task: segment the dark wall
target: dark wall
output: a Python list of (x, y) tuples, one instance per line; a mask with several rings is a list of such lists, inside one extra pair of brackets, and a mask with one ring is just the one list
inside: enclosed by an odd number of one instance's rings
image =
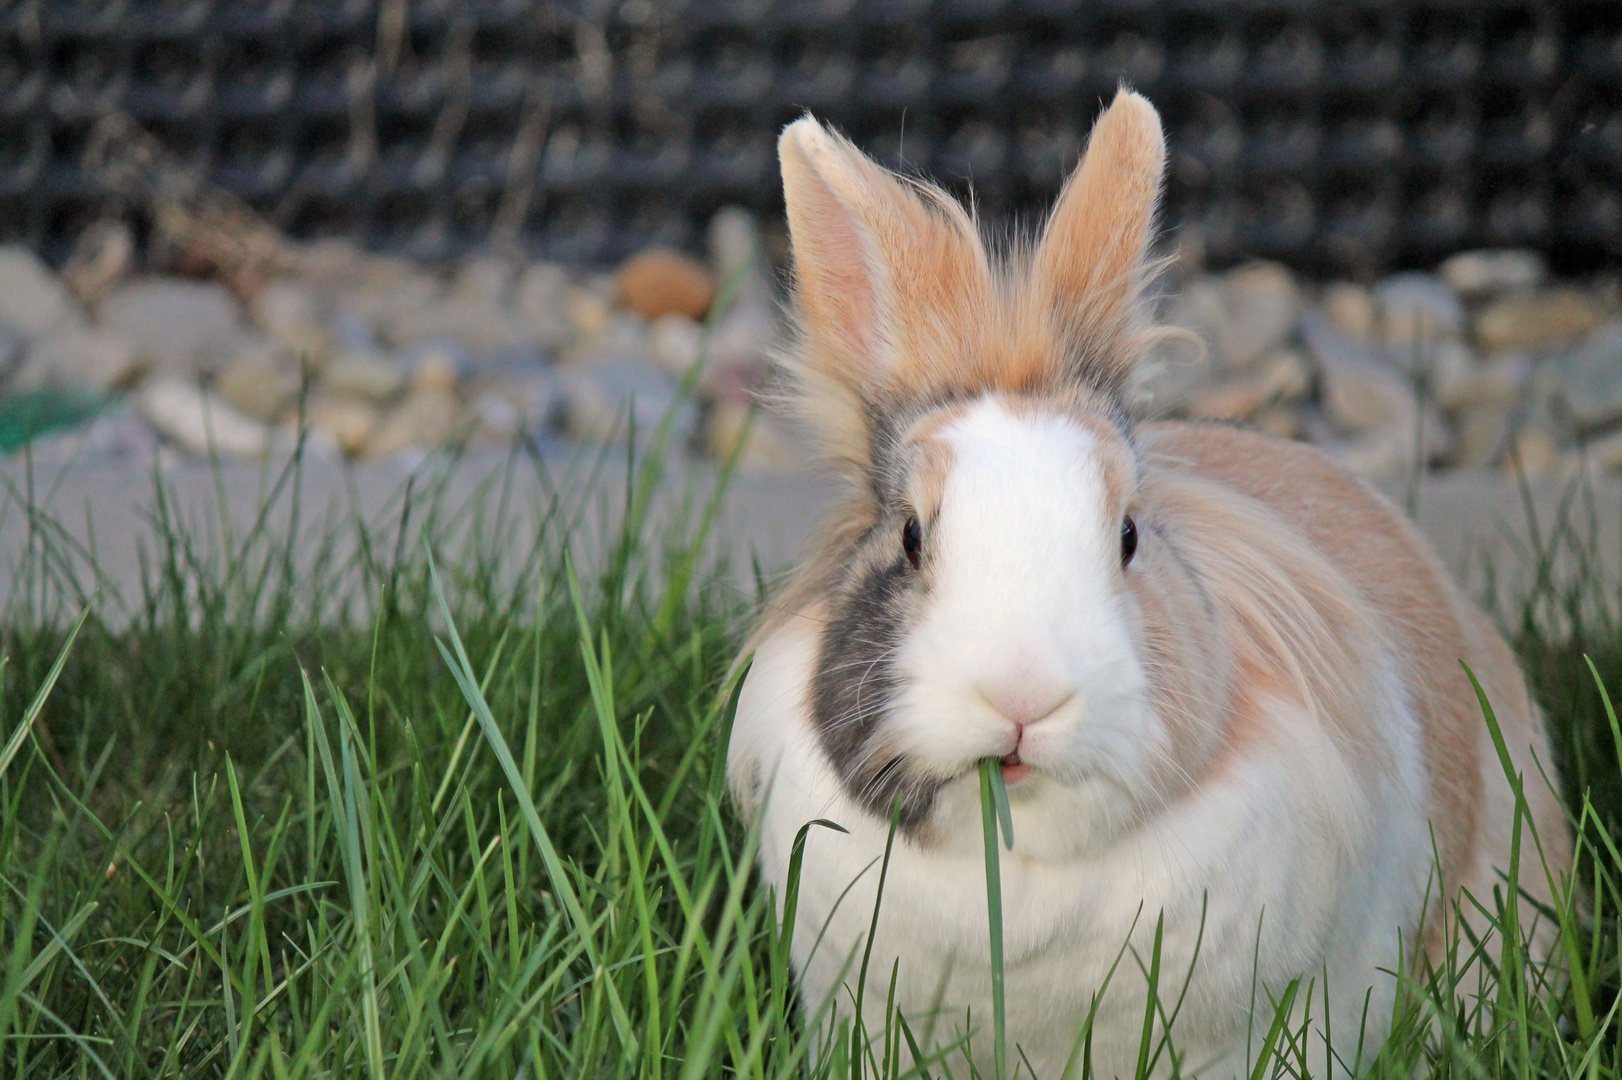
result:
[(1172, 149), (1167, 221), (1201, 237), (1213, 261), (1266, 254), (1311, 271), (1370, 273), (1391, 265), (1426, 264), (1459, 247), (1523, 243), (1542, 248), (1560, 269), (1584, 270), (1622, 257), (1622, 1), (1126, 0), (1070, 4), (1031, 0), (638, 0), (536, 4), (492, 0), (0, 0), (0, 234), (56, 252), (109, 198), (79, 163), (90, 125), (108, 110), (124, 109), (211, 177), (299, 235), (347, 234), (370, 245), (439, 259), (487, 242), (493, 230), (536, 252), (580, 263), (611, 260), (651, 240), (691, 244), (711, 210), (736, 201), (773, 215), (781, 208), (772, 146), (777, 128), (807, 107), (841, 127), (884, 161), (972, 189), (987, 219), (1037, 213), (1076, 158), (1093, 114), (1121, 79), (1152, 96), (1168, 123)]

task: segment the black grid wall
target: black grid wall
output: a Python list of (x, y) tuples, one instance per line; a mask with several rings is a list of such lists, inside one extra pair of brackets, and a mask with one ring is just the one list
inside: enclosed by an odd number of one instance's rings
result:
[(691, 244), (717, 206), (742, 202), (769, 216), (781, 209), (773, 151), (776, 130), (806, 108), (835, 123), (883, 161), (972, 190), (986, 219), (1034, 214), (1056, 191), (1100, 105), (1122, 79), (1149, 94), (1167, 120), (1172, 152), (1166, 219), (1202, 241), (1214, 262), (1264, 254), (1306, 269), (1363, 272), (1430, 261), (1465, 246), (1509, 244), (1539, 246), (1564, 270), (1588, 269), (1622, 256), (1622, 4), (1614, 0), (1098, 0), (630, 0), (540, 4), (498, 0), (0, 0), (0, 234), (56, 253), (109, 199), (80, 160), (94, 120), (123, 109), (213, 180), (300, 236), (347, 235), (375, 248), (445, 259), (498, 238), (573, 263), (607, 262), (652, 241)]

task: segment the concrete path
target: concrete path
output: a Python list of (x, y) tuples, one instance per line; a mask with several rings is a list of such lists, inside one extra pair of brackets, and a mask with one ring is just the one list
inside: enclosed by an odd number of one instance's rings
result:
[[(0, 605), (16, 602), (26, 567), (48, 549), (59, 577), (77, 575), (83, 582), (98, 576), (103, 592), (133, 601), (153, 567), (160, 521), (191, 539), (200, 560), (220, 557), (227, 528), (234, 545), (255, 531), (275, 541), (296, 525), (310, 546), (331, 538), (340, 556), (355, 542), (357, 520), (394, 544), (410, 488), (415, 527), (432, 518), (443, 545), (508, 543), (517, 558), (555, 498), (581, 521), (576, 552), (588, 560), (605, 523), (615, 521), (625, 493), (623, 452), (597, 456), (557, 442), (544, 447), (539, 458), (513, 460), (500, 453), (474, 454), (453, 462), (438, 458), (353, 464), (331, 459), (307, 459), (300, 474), (275, 485), (285, 463), (219, 465), (177, 459), (32, 463), (18, 456), (0, 461)], [(1478, 597), (1491, 586), (1505, 599), (1522, 596), (1534, 579), (1534, 537), (1547, 549), (1555, 535), (1557, 577), (1579, 573), (1584, 552), (1598, 557), (1610, 582), (1618, 581), (1622, 542), (1622, 485), (1613, 476), (1576, 486), (1540, 480), (1527, 493), (1498, 473), (1458, 473), (1426, 478), (1417, 497), (1417, 519), (1453, 572)], [(769, 575), (786, 569), (806, 545), (835, 488), (807, 472), (787, 475), (744, 474), (734, 480), (719, 519), (715, 541), (731, 553), (736, 586), (752, 590), (753, 562)], [(648, 530), (650, 543), (677, 531), (688, 506), (714, 490), (713, 467), (677, 463), (659, 488)], [(499, 518), (509, 529), (506, 540), (493, 540), (489, 532)], [(1556, 528), (1563, 512), (1569, 527)]]

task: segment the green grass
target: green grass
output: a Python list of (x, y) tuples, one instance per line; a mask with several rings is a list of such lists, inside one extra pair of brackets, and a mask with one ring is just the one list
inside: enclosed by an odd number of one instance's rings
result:
[[(503, 513), (524, 456), (486, 493), (489, 527), (460, 546), (448, 543), (469, 521), (434, 484), (407, 492), (409, 526), (384, 533), (357, 519), (328, 525), (323, 543), (295, 548), (262, 525), (237, 536), (222, 520), (204, 544), (154, 504), (159, 539), (141, 596), (97, 599), (91, 561), (43, 516), (35, 519), (26, 577), (0, 630), (0, 1077), (256, 1078), (899, 1076), (913, 1032), (898, 1021), (875, 1033), (826, 1012), (802, 1021), (786, 962), (795, 906), (781, 929), (752, 871), (752, 840), (723, 794), (724, 737), (736, 680), (728, 675), (751, 604), (707, 540), (714, 504), (696, 505), (653, 546), (642, 541), (660, 471), (658, 451), (628, 470), (612, 528), (591, 553), (569, 547), (583, 506), (560, 493), (530, 516)], [(1485, 945), (1505, 975), (1490, 1001), (1459, 996), (1444, 973), (1409, 975), (1390, 1043), (1360, 1067), (1383, 1076), (1616, 1076), (1622, 953), (1622, 734), (1607, 715), (1598, 680), (1622, 687), (1622, 642), (1592, 579), (1557, 582), (1551, 573), (1521, 611), (1503, 613), (1551, 718), (1574, 817), (1584, 825), (1580, 875), (1586, 902), (1558, 913), (1573, 979), (1556, 986), (1522, 973), (1514, 934)], [(1328, 1075), (1325, 1051), (1304, 1035), (1311, 981), (1285, 988), (1257, 1046), (1254, 1077)], [(1157, 947), (1116, 961), (1142, 967), (1159, 992), (1145, 1013), (1139, 1072), (1166, 1072), (1177, 1060), (1174, 1020), (1184, 973), (1162, 971)], [(928, 1061), (931, 1076), (973, 1074), (960, 1053)], [(1091, 1029), (1078, 1030), (1072, 1076), (1086, 1073)], [(997, 856), (995, 799), (987, 803), (988, 860)], [(1556, 531), (1536, 558), (1581, 538)], [(276, 494), (297, 502), (296, 466)], [(1007, 1075), (1029, 1075), (1009, 1045)], [(1531, 845), (1519, 872), (1539, 872)]]

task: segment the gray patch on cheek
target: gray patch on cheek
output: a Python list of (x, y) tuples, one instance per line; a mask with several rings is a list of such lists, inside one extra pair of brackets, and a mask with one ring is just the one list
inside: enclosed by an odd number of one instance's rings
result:
[(811, 695), (813, 718), (821, 744), (851, 797), (880, 819), (889, 820), (899, 796), (902, 800), (900, 827), (911, 834), (921, 827), (931, 811), (939, 782), (922, 775), (905, 756), (886, 748), (882, 728), (902, 683), (895, 666), (895, 653), (901, 642), (915, 575), (898, 549), (897, 558), (868, 570), (838, 603), (824, 631)]

